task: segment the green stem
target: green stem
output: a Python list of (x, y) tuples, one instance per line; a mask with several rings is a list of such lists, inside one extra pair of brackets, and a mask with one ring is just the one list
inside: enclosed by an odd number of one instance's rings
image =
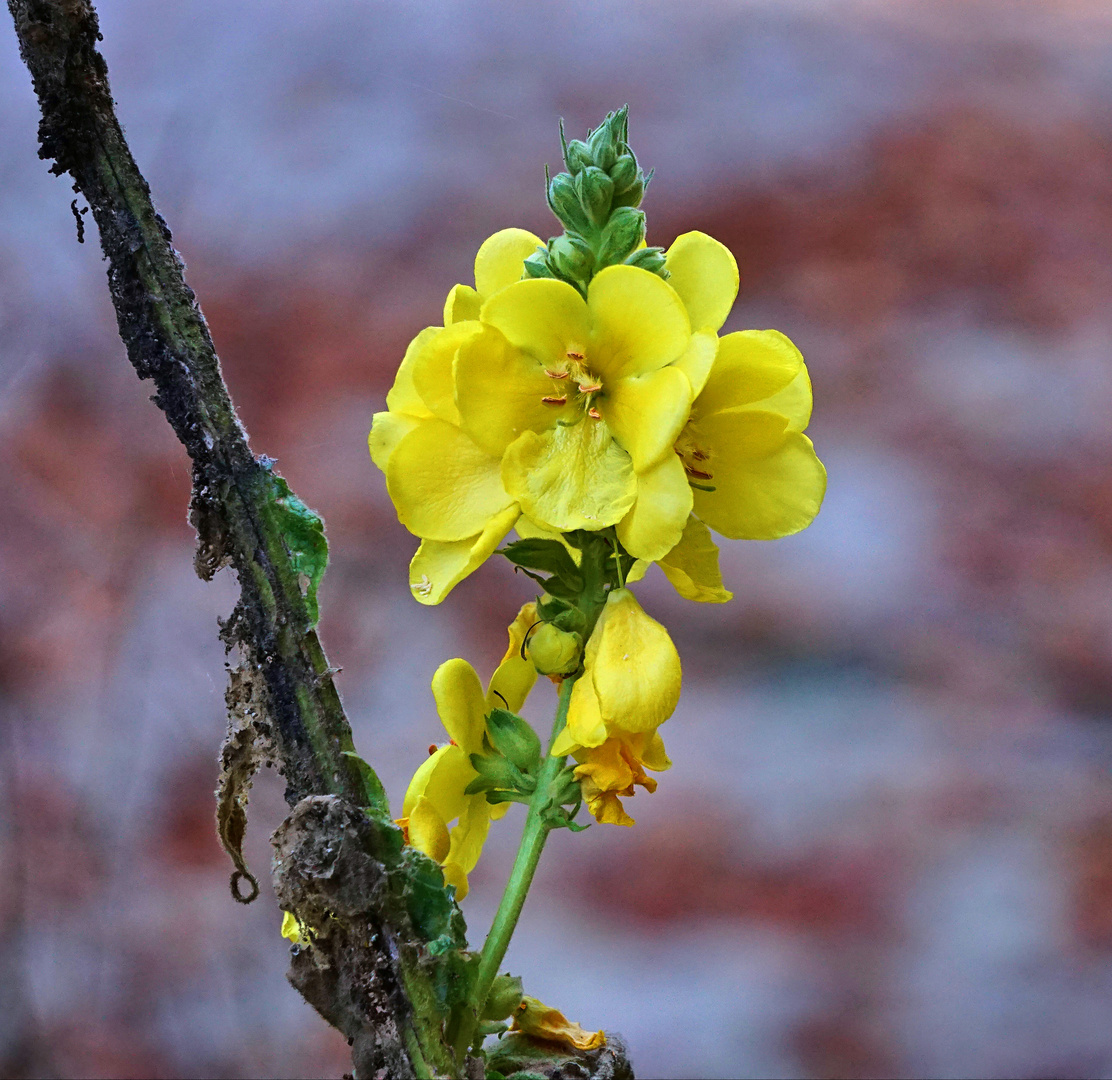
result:
[[(462, 1061), (470, 1047), (487, 998), (504, 958), (534, 876), (550, 827), (544, 823), (542, 815), (550, 800), (550, 787), (567, 759), (549, 754), (541, 767), (534, 796), (529, 805), (521, 841), (509, 879), (483, 947), (469, 1002), (455, 1046), (456, 1057)], [(578, 676), (572, 676), (564, 679), (561, 685), (549, 749), (566, 724), (572, 688)]]

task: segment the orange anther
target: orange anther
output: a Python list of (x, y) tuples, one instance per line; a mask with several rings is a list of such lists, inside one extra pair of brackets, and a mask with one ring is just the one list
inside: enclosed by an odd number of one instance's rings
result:
[(570, 359), (580, 361), (584, 360), (584, 354), (577, 352), (569, 350), (565, 355)]
[(436, 744), (430, 744), (428, 748), (428, 752), (430, 756), (436, 752), (437, 748)]
[(598, 409), (594, 407), (588, 408), (588, 416), (596, 420), (601, 419), (601, 415)]
[(580, 392), (585, 394), (599, 391), (603, 388), (601, 383), (597, 383), (593, 384), (579, 384), (578, 388)]
[(554, 372), (545, 368), (545, 375), (552, 379), (561, 380), (568, 377), (568, 372), (565, 371), (561, 372)]
[(546, 396), (541, 399), (543, 403), (550, 405), (561, 405), (565, 404), (567, 400), (567, 396)]
[(709, 480), (713, 478), (712, 474), (689, 466), (685, 466), (685, 472), (688, 476), (703, 480)]

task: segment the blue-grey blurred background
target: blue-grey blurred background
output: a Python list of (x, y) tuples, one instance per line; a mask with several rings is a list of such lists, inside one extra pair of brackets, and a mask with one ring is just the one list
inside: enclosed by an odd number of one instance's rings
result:
[[(653, 570), (640, 591), (645, 606), (671, 628), (686, 665), (683, 701), (663, 732), (676, 767), (629, 804), (638, 825), (554, 835), (507, 963), (533, 993), (587, 1026), (622, 1030), (640, 1077), (1112, 1077), (1112, 8), (1105, 2), (548, 1), (391, 3), (349, 0), (100, 0), (104, 45), (123, 125), (187, 262), (256, 452), (268, 454), (328, 525), (333, 561), (323, 586), (323, 635), (362, 750), (396, 798), (440, 731), (427, 685), (437, 663), (460, 654), (489, 674), (528, 583), (494, 560), (434, 610), (411, 601), (404, 569), (415, 543), (397, 523), (364, 441), (409, 337), (431, 323), (488, 233), (512, 224), (550, 235), (542, 167), (558, 164), (557, 117), (579, 137), (608, 110), (629, 102), (633, 146), (656, 176), (646, 201), (652, 243), (700, 227), (730, 245), (742, 270), (741, 296), (726, 329), (776, 326), (797, 341), (809, 363), (817, 400), (811, 433), (831, 475), (826, 507), (806, 534), (775, 543), (724, 543), (723, 572), (738, 598), (726, 607), (684, 603)], [(329, 1076), (350, 1068), (346, 1046), (285, 983), (286, 946), (270, 891), (249, 909), (233, 904), (213, 826), (214, 757), (223, 732), (224, 655), (215, 634), (236, 596), (233, 580), (204, 585), (192, 574), (187, 459), (122, 355), (93, 227), (79, 247), (68, 187), (36, 159), (37, 108), (10, 29), (0, 23), (0, 1073), (15, 1077)], [(495, 830), (464, 907), (474, 940), (485, 931), (518, 838), (516, 810)], [(284, 814), (279, 781), (267, 774), (255, 788), (247, 855), (266, 878), (269, 833)], [(528, 707), (541, 723), (552, 703), (547, 688)]]

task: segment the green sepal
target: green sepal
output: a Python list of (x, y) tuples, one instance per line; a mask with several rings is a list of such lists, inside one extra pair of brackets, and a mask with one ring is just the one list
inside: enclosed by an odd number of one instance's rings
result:
[(521, 977), (502, 973), (495, 978), (485, 1004), (480, 1020), (499, 1021), (509, 1018), (521, 1003), (523, 992)]
[(470, 754), (470, 762), (479, 775), (465, 790), (465, 794), (475, 794), (481, 791), (492, 790), (505, 790), (526, 793), (534, 791), (537, 784), (532, 777), (524, 774), (508, 759), (499, 755)]
[(586, 629), (586, 618), (580, 609), (574, 605), (561, 598), (548, 595), (539, 599), (537, 603), (537, 613), (544, 622), (551, 623), (562, 630), (581, 634)]
[(291, 491), (285, 479), (268, 469), (265, 474), (271, 486), (272, 503), (276, 510), (275, 517), (294, 572), (300, 576), (309, 628), (315, 627), (319, 619), (318, 587), (328, 564), (328, 546), (322, 519)]
[(647, 247), (635, 250), (624, 259), (625, 264), (642, 268), (656, 274), (666, 280), (670, 275), (665, 266), (665, 257), (663, 249), (658, 247)]
[(539, 737), (529, 723), (516, 714), (500, 708), (494, 708), (487, 718), (487, 736), (494, 749), (525, 774), (535, 772), (541, 762), (541, 745)]
[(375, 816), (390, 818), (390, 809), (387, 795), (381, 781), (371, 766), (354, 751), (342, 751), (342, 755), (350, 759), (359, 773), (366, 800), (365, 808)]

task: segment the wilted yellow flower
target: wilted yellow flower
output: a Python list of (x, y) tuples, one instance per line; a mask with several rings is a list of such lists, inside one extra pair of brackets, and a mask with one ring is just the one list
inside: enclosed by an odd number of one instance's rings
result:
[(438, 668), (431, 683), (438, 714), (452, 741), (436, 749), (416, 772), (406, 792), (399, 824), (406, 830), (408, 842), (442, 865), (446, 883), (456, 886), (457, 899), (463, 899), (468, 890), (467, 875), (477, 863), (492, 819), (502, 817), (510, 804), (490, 805), (484, 793), (466, 794), (465, 789), (478, 776), (469, 755), (482, 753), (487, 716), (494, 707), (518, 711), (537, 678), (533, 664), (520, 655), (525, 633), (536, 620), (535, 603), (525, 604), (509, 629), (509, 646), (484, 695), (475, 669), (463, 659), (448, 660)]
[(553, 755), (574, 754), (580, 766), (574, 771), (590, 810), (599, 822), (630, 825), (634, 821), (623, 810), (617, 796), (631, 796), (637, 783), (652, 792), (657, 784), (645, 775), (644, 768), (661, 771), (670, 766), (657, 728), (671, 716), (680, 697), (681, 661), (665, 628), (645, 613), (629, 589), (612, 590), (585, 649), (583, 671), (572, 690), (566, 727), (553, 744)]
[(375, 414), (368, 444), (375, 464), (386, 474), (387, 487), (403, 524), (423, 540), (410, 566), (410, 588), (416, 599), (425, 604), (438, 604), (454, 586), (489, 557), (517, 520), (519, 509), (506, 493), (500, 478), (500, 460), (485, 453), (460, 428), (454, 397), (453, 362), (461, 344), (479, 331), (477, 316), (481, 302), (522, 277), (524, 260), (541, 242), (525, 230), (507, 229), (493, 235), (480, 248), (475, 262), (476, 288), (457, 284), (445, 303), (445, 327), (427, 327), (411, 341), (387, 398), (387, 411)]
[(547, 1006), (536, 998), (525, 996), (513, 1014), (511, 1029), (535, 1038), (563, 1044), (571, 1048), (584, 1051), (596, 1049), (605, 1045), (606, 1037), (603, 1031), (590, 1032), (583, 1029), (579, 1024), (571, 1022), (558, 1010)]
[(641, 268), (621, 265), (605, 268), (590, 281), (586, 301), (570, 284), (554, 279), (530, 279), (503, 289), (481, 307), (482, 332), (461, 343), (455, 364), (456, 396), (462, 427), (482, 450), (499, 461), (506, 493), (535, 524), (558, 531), (578, 529), (598, 530), (621, 521), (637, 497), (637, 472), (648, 470), (669, 456), (690, 411), (691, 387), (687, 376), (673, 364), (686, 354), (692, 339), (685, 307), (674, 290), (659, 277)]

